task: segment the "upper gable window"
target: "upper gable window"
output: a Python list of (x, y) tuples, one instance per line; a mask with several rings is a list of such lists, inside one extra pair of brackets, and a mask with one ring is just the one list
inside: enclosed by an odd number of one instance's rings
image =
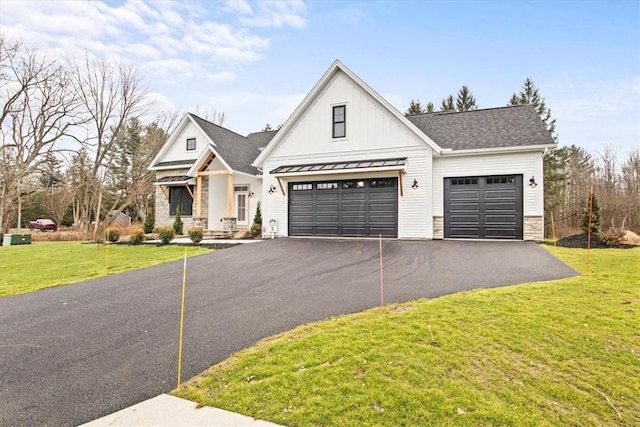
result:
[(340, 106), (333, 106), (332, 133), (332, 138), (342, 138), (346, 137), (346, 108), (345, 104)]
[(188, 151), (192, 151), (196, 150), (196, 138), (187, 138), (186, 143), (186, 150)]

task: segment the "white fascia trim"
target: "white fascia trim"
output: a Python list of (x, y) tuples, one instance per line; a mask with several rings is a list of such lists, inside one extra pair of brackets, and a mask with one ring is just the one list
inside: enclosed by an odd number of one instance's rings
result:
[(478, 154), (495, 154), (500, 153), (504, 154), (509, 153), (534, 152), (540, 152), (550, 148), (555, 148), (556, 144), (544, 144), (542, 145), (536, 145), (512, 147), (497, 147), (477, 149), (453, 150), (448, 150), (446, 149), (442, 150), (438, 153), (440, 157), (447, 157), (464, 156)]
[(398, 171), (406, 172), (405, 166), (389, 166), (387, 167), (368, 168), (352, 169), (331, 170), (319, 171), (314, 171), (298, 172), (278, 174), (272, 175), (277, 178), (295, 177), (302, 176), (327, 175), (346, 174), (379, 172)]

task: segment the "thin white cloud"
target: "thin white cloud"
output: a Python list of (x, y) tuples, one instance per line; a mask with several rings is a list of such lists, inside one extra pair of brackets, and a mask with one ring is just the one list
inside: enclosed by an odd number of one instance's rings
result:
[[(100, 58), (121, 58), (142, 68), (150, 79), (176, 83), (195, 76), (206, 78), (211, 82), (225, 82), (234, 78), (236, 66), (259, 60), (270, 47), (270, 37), (252, 32), (251, 27), (289, 27), (302, 28), (305, 24), (306, 7), (299, 1), (269, 2), (252, 5), (245, 1), (230, 2), (223, 8), (213, 7), (210, 2), (140, 1), (129, 0), (119, 4), (102, 1), (58, 1), (46, 2), (3, 0), (1, 31), (8, 39), (24, 41), (28, 46), (65, 52), (66, 56), (78, 59), (86, 54)], [(229, 14), (239, 19), (237, 25), (230, 25)]]
[(255, 2), (253, 8), (248, 1), (242, 0), (238, 1), (234, 0), (229, 0), (226, 4), (226, 10), (230, 12), (238, 15), (239, 21), (243, 26), (251, 27), (278, 28), (287, 26), (300, 29), (306, 27), (306, 7), (303, 1), (299, 0), (291, 0), (269, 1)]

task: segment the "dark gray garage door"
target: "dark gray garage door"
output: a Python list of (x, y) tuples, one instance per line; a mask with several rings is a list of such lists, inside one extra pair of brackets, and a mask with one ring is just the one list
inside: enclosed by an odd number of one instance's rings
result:
[(523, 239), (523, 231), (522, 175), (445, 178), (444, 183), (444, 232), (445, 238), (476, 238), (499, 239)]
[(289, 183), (289, 236), (336, 236), (365, 237), (382, 235), (384, 237), (397, 237), (398, 207), (398, 198), (397, 178), (343, 180)]

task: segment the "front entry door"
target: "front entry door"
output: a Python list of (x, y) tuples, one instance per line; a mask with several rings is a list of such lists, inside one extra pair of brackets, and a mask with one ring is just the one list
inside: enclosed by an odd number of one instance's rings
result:
[(236, 191), (236, 211), (237, 225), (241, 225), (245, 226), (248, 225), (248, 191)]

